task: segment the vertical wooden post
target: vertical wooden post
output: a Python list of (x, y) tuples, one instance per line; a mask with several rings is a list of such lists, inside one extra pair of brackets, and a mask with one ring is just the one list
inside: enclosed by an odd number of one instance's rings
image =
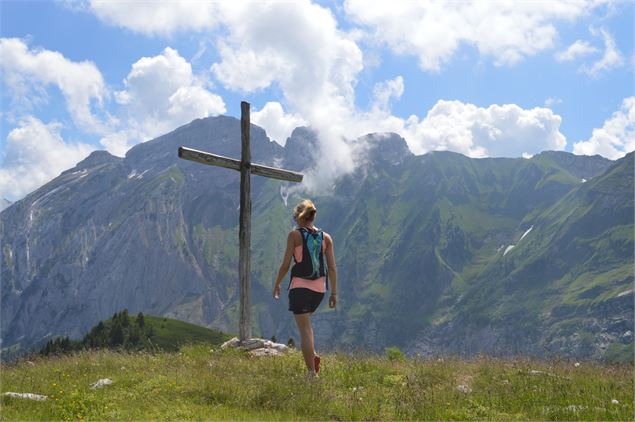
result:
[(243, 101), (241, 104), (241, 148), (240, 205), (239, 228), (239, 268), (240, 290), (240, 308), (239, 331), (240, 341), (243, 342), (251, 338), (250, 312), (250, 218), (251, 212), (250, 189), (251, 158), (250, 155), (250, 104)]

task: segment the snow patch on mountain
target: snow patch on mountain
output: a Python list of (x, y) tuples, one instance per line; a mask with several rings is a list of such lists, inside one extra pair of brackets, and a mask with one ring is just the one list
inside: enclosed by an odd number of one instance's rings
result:
[[(505, 248), (503, 255), (504, 256), (514, 248), (518, 245), (508, 245), (506, 248), (505, 245), (502, 245), (498, 248), (497, 253), (499, 253), (501, 249)], [(533, 224), (530, 228), (525, 231), (521, 237), (518, 242), (522, 241), (532, 230), (533, 228)]]
[(533, 227), (533, 224), (521, 237), (519, 240), (519, 242), (528, 234), (532, 231)]
[(141, 179), (143, 176), (148, 170), (146, 170), (139, 174), (138, 175), (137, 170), (133, 170), (127, 177), (129, 179), (135, 178), (136, 179)]
[(288, 205), (288, 200), (289, 192), (284, 186), (280, 186), (280, 195), (284, 203), (285, 207), (289, 206)]

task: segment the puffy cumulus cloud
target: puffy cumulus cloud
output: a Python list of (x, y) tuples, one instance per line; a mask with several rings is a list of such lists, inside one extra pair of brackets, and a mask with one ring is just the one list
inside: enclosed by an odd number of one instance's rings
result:
[(28, 193), (57, 176), (63, 171), (71, 167), (89, 155), (95, 148), (89, 145), (80, 143), (66, 143), (59, 133), (61, 126), (56, 123), (46, 124), (34, 117), (28, 116), (20, 122), (19, 126), (11, 131), (7, 136), (5, 154), (0, 170), (0, 196), (15, 200), (19, 199)]
[(556, 60), (560, 62), (567, 62), (575, 60), (576, 58), (583, 57), (588, 55), (593, 54), (599, 51), (596, 47), (591, 46), (587, 41), (577, 40), (566, 49), (566, 50), (555, 55)]
[(123, 157), (129, 149), (139, 142), (148, 139), (146, 133), (133, 128), (127, 128), (112, 132), (105, 136), (100, 140), (100, 144), (105, 147), (107, 151), (116, 156)]
[(603, 56), (597, 61), (590, 66), (581, 66), (580, 71), (589, 75), (590, 76), (595, 77), (604, 72), (609, 71), (622, 65), (624, 61), (622, 54), (617, 47), (613, 38), (606, 30), (602, 29), (598, 30), (592, 29), (591, 31), (594, 35), (603, 37), (604, 45), (605, 48)]
[(169, 97), (170, 108), (166, 112), (176, 120), (185, 121), (192, 120), (191, 116), (208, 115), (218, 115), (226, 111), (224, 102), (220, 96), (211, 93), (202, 87), (198, 86), (185, 86), (179, 88), (176, 92)]
[[(355, 88), (358, 75), (364, 65), (364, 58), (357, 42), (365, 36), (357, 29), (346, 32), (339, 29), (336, 19), (328, 8), (304, 0), (291, 3), (266, 2), (244, 3), (217, 2), (218, 46), (219, 60), (211, 65), (211, 71), (226, 88), (236, 91), (251, 92), (273, 87), (281, 92), (288, 114), (275, 102), (254, 113), (253, 121), (264, 127), (280, 143), (299, 118), (318, 131), (319, 146), (314, 153), (330, 159), (321, 161), (320, 171), (307, 171), (304, 188), (323, 191), (332, 184), (333, 179), (354, 169), (362, 143), (350, 141), (368, 132), (392, 131), (403, 135), (413, 152), (420, 154), (436, 149), (448, 149), (474, 156), (516, 156), (535, 153), (543, 149), (562, 149), (566, 142), (559, 130), (560, 118), (544, 107), (526, 111), (515, 105), (495, 105), (485, 108), (456, 101), (439, 101), (423, 119), (415, 116), (404, 119), (391, 115), (391, 103), (399, 100), (404, 90), (404, 79), (400, 76), (377, 84), (373, 92), (374, 101), (366, 112), (355, 108)], [(345, 3), (349, 16), (369, 27), (377, 38), (399, 52), (418, 54), (423, 69), (434, 70), (450, 59), (461, 43), (476, 45), (483, 54), (492, 55), (497, 64), (512, 63), (551, 46), (557, 34), (552, 22), (559, 19), (573, 19), (591, 10), (594, 4), (578, 2), (502, 4), (483, 2), (462, 3), (350, 2)], [(131, 103), (134, 93), (132, 71), (126, 91), (117, 96), (122, 103)], [(150, 108), (170, 100), (166, 93), (154, 92), (158, 96), (147, 103)], [(122, 144), (123, 136), (111, 138), (112, 144)], [(146, 3), (138, 3), (143, 7), (154, 7)], [(170, 2), (160, 7), (172, 7)]]
[(443, 1), (411, 2), (395, 2), (358, 0), (346, 0), (345, 11), (352, 20), (368, 28), (370, 38), (387, 45), (398, 54), (412, 54), (418, 56), (421, 69), (428, 71), (439, 71), (443, 65), (449, 61), (462, 44), (475, 46), (482, 55), (492, 56), (496, 65), (510, 65), (546, 49), (552, 48), (558, 34), (554, 24), (558, 20), (570, 21), (585, 15), (604, 2), (566, 1), (532, 2), (506, 2), (472, 1), (450, 2)]
[(277, 80), (279, 75), (292, 71), (292, 64), (276, 53), (274, 49), (268, 48), (259, 51), (234, 49), (223, 42), (220, 42), (218, 47), (223, 61), (212, 65), (212, 70), (218, 79), (222, 81), (227, 88), (245, 92), (249, 92), (265, 88)]
[(423, 120), (419, 120), (415, 115), (406, 120), (403, 132), (411, 150), (416, 153), (423, 153), (434, 150), (449, 150), (462, 153), (472, 157), (515, 157), (537, 153), (544, 150), (563, 150), (566, 144), (566, 138), (559, 130), (561, 118), (549, 109), (537, 107), (527, 110), (514, 104), (494, 105), (484, 108), (458, 101), (447, 101), (441, 100), (434, 105)]
[(194, 119), (223, 113), (227, 110), (221, 97), (208, 91), (203, 80), (194, 75), (190, 64), (175, 50), (168, 47), (159, 55), (152, 57), (143, 57), (133, 64), (131, 70), (124, 81), (126, 89), (115, 93), (115, 98), (121, 105), (121, 129), (103, 138), (101, 142), (113, 155), (124, 155), (126, 150), (135, 144), (167, 132)]
[(91, 0), (89, 7), (96, 16), (106, 22), (135, 31), (151, 35), (169, 35), (177, 31), (186, 30), (200, 30), (214, 27), (218, 21), (218, 3), (206, 1), (163, 1), (153, 2), (133, 0), (127, 1)]
[(635, 97), (631, 96), (623, 100), (621, 108), (605, 121), (602, 127), (594, 129), (589, 140), (575, 143), (573, 149), (574, 154), (585, 155), (592, 155), (599, 154), (610, 159), (617, 159), (622, 157), (627, 153), (635, 150)]
[(222, 4), (223, 22), (227, 29), (227, 34), (219, 43), (220, 60), (212, 65), (212, 71), (220, 82), (230, 89), (250, 92), (275, 84), (281, 91), (287, 106), (317, 130), (320, 142), (316, 153), (328, 155), (332, 160), (321, 161), (325, 165), (320, 168), (320, 176), (312, 173), (307, 175), (305, 186), (316, 189), (329, 183), (335, 177), (354, 168), (352, 151), (345, 139), (350, 133), (351, 122), (355, 115), (354, 90), (357, 75), (363, 67), (362, 53), (352, 37), (338, 29), (336, 20), (329, 10), (305, 0), (291, 3), (265, 2)]
[(283, 146), (286, 144), (286, 140), (295, 128), (306, 125), (306, 123), (299, 114), (285, 113), (280, 102), (269, 102), (260, 110), (255, 110), (251, 115), (251, 122), (264, 128), (270, 138)]
[(524, 109), (514, 104), (494, 105), (485, 108), (459, 101), (439, 100), (423, 118), (412, 115), (405, 120), (391, 115), (389, 111), (382, 111), (376, 108), (360, 117), (357, 121), (361, 130), (394, 132), (404, 137), (411, 151), (417, 155), (437, 150), (447, 150), (461, 153), (471, 157), (509, 157), (530, 156), (544, 150), (563, 150), (566, 145), (566, 138), (559, 130), (561, 118), (547, 108)]
[(74, 121), (81, 129), (96, 133), (103, 133), (106, 129), (106, 124), (96, 117), (91, 110), (91, 104), (101, 105), (107, 93), (107, 89), (100, 71), (94, 63), (88, 61), (78, 62), (70, 61), (58, 52), (40, 49), (31, 49), (24, 41), (14, 38), (1, 38), (0, 43), (0, 66), (2, 70), (4, 82), (14, 100), (29, 109), (32, 104), (25, 104), (23, 100), (28, 102), (33, 95), (41, 101), (45, 101), (45, 88), (49, 85), (54, 85), (60, 90), (66, 100), (68, 110)]

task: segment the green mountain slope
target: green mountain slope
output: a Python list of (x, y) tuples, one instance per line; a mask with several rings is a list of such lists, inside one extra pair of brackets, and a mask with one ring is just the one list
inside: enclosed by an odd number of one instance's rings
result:
[[(523, 219), (523, 228), (532, 228), (507, 254), (498, 253), (480, 273), (473, 276), (469, 286), (460, 291), (459, 299), (451, 312), (443, 316), (453, 324), (456, 341), (453, 348), (462, 340), (464, 348), (474, 347), (477, 341), (471, 333), (496, 332), (512, 339), (507, 351), (518, 353), (529, 350), (537, 354), (548, 353), (561, 353), (563, 349), (572, 351), (577, 356), (600, 357), (617, 349), (625, 350), (632, 346), (633, 224), (633, 153), (618, 161), (605, 172), (588, 182), (576, 186), (557, 203), (535, 216)], [(443, 329), (437, 328), (437, 332), (447, 332), (448, 322)], [(494, 344), (491, 349), (501, 349), (501, 344)]]
[[(335, 181), (329, 189), (308, 195), (318, 204), (318, 224), (334, 238), (339, 276), (339, 306), (335, 311), (322, 306), (313, 320), (319, 348), (377, 349), (395, 345), (413, 353), (522, 353), (601, 357), (620, 355), (632, 342), (632, 326), (633, 202), (632, 153), (618, 162), (560, 152), (545, 152), (528, 159), (495, 158), (473, 159), (452, 152), (435, 152), (420, 156), (411, 155), (403, 139), (393, 134), (374, 134), (358, 139), (358, 170)], [(226, 117), (199, 119), (171, 133), (132, 148), (124, 159), (97, 151), (76, 166), (0, 213), (2, 301), (1, 306), (2, 349), (28, 347), (58, 335), (77, 337), (119, 309), (165, 316), (227, 331), (235, 330), (238, 320), (238, 172), (179, 160), (175, 152), (180, 144), (229, 156), (239, 156), (239, 121)], [(271, 299), (271, 287), (283, 254), (287, 232), (293, 229), (292, 208), (303, 196), (290, 184), (254, 176), (252, 183), (252, 334), (283, 339), (298, 336), (284, 297), (279, 302)], [(309, 128), (297, 128), (284, 148), (266, 138), (264, 131), (252, 128), (252, 153), (256, 162), (299, 170), (321, 162), (307, 153), (316, 136)]]
[(67, 337), (50, 340), (42, 347), (39, 353), (42, 355), (59, 354), (88, 349), (106, 349), (139, 351), (144, 350), (155, 351), (176, 351), (186, 344), (204, 343), (214, 346), (218, 346), (230, 338), (227, 334), (182, 321), (161, 317), (139, 314), (135, 316), (129, 316), (127, 309), (114, 314), (111, 318), (98, 322), (82, 339), (72, 340)]

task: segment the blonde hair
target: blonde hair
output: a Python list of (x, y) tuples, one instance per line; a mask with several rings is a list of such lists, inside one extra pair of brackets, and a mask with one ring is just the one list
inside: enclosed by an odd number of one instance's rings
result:
[(299, 220), (312, 221), (314, 220), (317, 209), (316, 208), (312, 201), (308, 199), (304, 199), (294, 208), (293, 217), (296, 222), (299, 222)]

